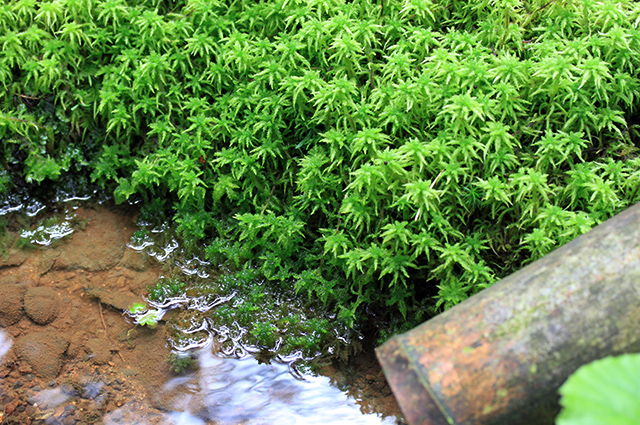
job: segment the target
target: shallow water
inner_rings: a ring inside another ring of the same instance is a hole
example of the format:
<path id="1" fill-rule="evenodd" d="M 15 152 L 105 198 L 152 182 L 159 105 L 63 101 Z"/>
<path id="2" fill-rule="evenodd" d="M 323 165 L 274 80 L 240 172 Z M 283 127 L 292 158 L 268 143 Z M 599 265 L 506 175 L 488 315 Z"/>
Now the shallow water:
<path id="1" fill-rule="evenodd" d="M 356 401 L 333 385 L 329 377 L 306 375 L 300 379 L 291 374 L 287 364 L 259 364 L 255 358 L 248 356 L 242 359 L 223 358 L 213 355 L 208 348 L 198 353 L 199 372 L 189 376 L 176 378 L 167 382 L 160 391 L 174 410 L 169 416 L 180 420 L 182 424 L 214 423 L 222 425 L 241 424 L 281 424 L 285 425 L 306 424 L 396 424 L 394 418 L 388 417 L 384 419 L 375 414 L 363 415 Z"/>
<path id="2" fill-rule="evenodd" d="M 135 211 L 114 210 L 106 205 L 88 205 L 81 202 L 81 196 L 65 196 L 54 209 L 56 213 L 37 202 L 16 202 L 0 207 L 0 212 L 14 225 L 27 223 L 26 228 L 15 229 L 16 240 L 30 241 L 36 248 L 28 251 L 8 247 L 0 266 L 0 290 L 20 297 L 22 308 L 14 311 L 0 302 L 0 322 L 0 423 L 28 424 L 68 424 L 91 423 L 120 424 L 394 424 L 400 421 L 397 407 L 373 360 L 365 355 L 357 361 L 361 368 L 342 373 L 334 368 L 326 368 L 327 376 L 300 373 L 290 365 L 296 356 L 283 356 L 268 364 L 260 364 L 251 353 L 255 351 L 241 340 L 242 331 L 214 327 L 198 329 L 203 324 L 195 320 L 191 333 L 204 335 L 191 355 L 197 364 L 197 370 L 177 375 L 169 370 L 167 339 L 170 326 L 162 320 L 155 329 L 138 326 L 122 312 L 131 301 L 140 300 L 146 288 L 154 283 L 162 272 L 160 261 L 170 258 L 184 274 L 206 280 L 210 274 L 207 263 L 197 258 L 181 260 L 173 256 L 180 248 L 170 237 L 164 245 L 135 246 L 141 253 L 126 246 L 136 228 Z M 172 313 L 190 311 L 207 311 L 231 300 L 232 295 L 217 296 L 209 295 L 174 302 Z M 45 307 L 56 311 L 51 320 L 38 316 Z M 61 341 L 59 350 L 49 352 L 52 339 Z M 233 342 L 230 352 L 222 343 L 225 338 Z M 52 295 L 42 296 L 41 289 L 50 287 Z M 19 213 L 29 219 L 17 219 Z M 33 357 L 34 351 L 43 355 Z"/>

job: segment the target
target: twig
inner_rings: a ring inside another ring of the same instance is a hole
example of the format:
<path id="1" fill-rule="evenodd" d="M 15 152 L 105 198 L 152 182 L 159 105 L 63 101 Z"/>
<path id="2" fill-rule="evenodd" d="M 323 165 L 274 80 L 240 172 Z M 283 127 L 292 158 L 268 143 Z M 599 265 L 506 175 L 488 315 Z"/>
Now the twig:
<path id="1" fill-rule="evenodd" d="M 38 128 L 44 128 L 44 126 L 38 123 L 21 119 L 7 116 L 1 116 L 0 118 L 13 121 L 20 122 L 27 124 L 30 124 Z"/>
<path id="2" fill-rule="evenodd" d="M 529 16 L 536 12 L 538 12 L 544 9 L 549 6 L 549 5 L 555 1 L 556 0 L 550 0 L 545 4 L 537 9 L 537 10 L 530 12 Z"/>
<path id="3" fill-rule="evenodd" d="M 438 174 L 434 180 L 430 185 L 430 189 L 434 189 L 433 188 L 440 178 L 445 170 L 446 169 L 442 169 L 439 174 Z"/>
<path id="4" fill-rule="evenodd" d="M 107 328 L 103 316 L 101 304 L 102 304 L 100 300 L 98 300 L 99 310 L 101 321 L 104 329 L 106 333 L 107 338 L 110 344 L 113 345 L 113 343 L 110 338 L 108 334 Z M 122 361 L 125 362 L 124 358 L 123 357 L 119 351 L 116 351 L 116 352 Z"/>
<path id="5" fill-rule="evenodd" d="M 274 185 L 271 190 L 270 195 L 266 203 L 263 207 L 260 214 L 262 216 L 264 213 L 271 200 L 273 194 L 275 189 L 275 185 Z"/>

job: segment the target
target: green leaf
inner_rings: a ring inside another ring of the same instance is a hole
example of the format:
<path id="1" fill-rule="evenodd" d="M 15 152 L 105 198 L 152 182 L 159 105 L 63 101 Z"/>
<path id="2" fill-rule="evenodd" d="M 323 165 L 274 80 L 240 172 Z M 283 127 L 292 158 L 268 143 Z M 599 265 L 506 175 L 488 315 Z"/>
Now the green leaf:
<path id="1" fill-rule="evenodd" d="M 556 421 L 556 425 L 637 425 L 640 417 L 640 354 L 628 354 L 615 357 L 609 357 L 595 361 L 578 369 L 560 388 L 562 410 Z"/>
<path id="2" fill-rule="evenodd" d="M 143 326 L 145 325 L 151 328 L 154 328 L 162 317 L 163 316 L 163 312 L 159 310 L 151 309 L 143 313 L 139 312 L 135 314 L 135 323 Z"/>
<path id="3" fill-rule="evenodd" d="M 143 303 L 139 302 L 135 303 L 134 303 L 129 307 L 128 311 L 133 314 L 143 313 L 146 309 L 147 311 L 147 305 Z"/>

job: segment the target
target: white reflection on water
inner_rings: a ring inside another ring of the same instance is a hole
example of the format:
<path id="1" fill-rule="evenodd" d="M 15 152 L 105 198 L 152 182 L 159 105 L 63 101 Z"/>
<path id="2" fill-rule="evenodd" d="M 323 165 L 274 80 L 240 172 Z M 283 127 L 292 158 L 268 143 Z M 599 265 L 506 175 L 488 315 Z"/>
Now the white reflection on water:
<path id="1" fill-rule="evenodd" d="M 164 421 L 162 425 L 206 425 L 205 421 L 194 416 L 186 412 L 173 412 L 168 414 Z"/>
<path id="2" fill-rule="evenodd" d="M 60 239 L 73 233 L 75 231 L 69 222 L 62 222 L 60 223 L 56 223 L 38 226 L 35 230 L 21 230 L 20 235 L 21 238 L 29 239 L 31 243 L 34 243 L 43 246 L 48 246 L 55 240 Z"/>
<path id="3" fill-rule="evenodd" d="M 72 391 L 71 387 L 59 387 L 55 388 L 47 389 L 40 391 L 34 395 L 32 400 L 35 406 L 39 406 L 42 410 L 55 408 L 65 402 L 71 397 Z"/>
<path id="4" fill-rule="evenodd" d="M 373 414 L 363 416 L 356 402 L 330 383 L 330 379 L 323 376 L 305 376 L 303 380 L 295 378 L 289 371 L 288 365 L 275 363 L 270 365 L 262 364 L 250 356 L 241 359 L 221 358 L 213 355 L 210 349 L 203 349 L 199 355 L 200 370 L 189 379 L 182 377 L 167 383 L 162 391 L 165 395 L 166 407 L 174 411 L 165 417 L 166 423 L 185 425 L 196 425 L 212 422 L 219 425 L 241 424 L 245 425 L 272 424 L 286 425 L 341 424 L 396 424 L 395 418 L 382 418 Z"/>
<path id="5" fill-rule="evenodd" d="M 0 361 L 6 355 L 11 348 L 12 344 L 11 338 L 7 335 L 8 334 L 1 329 L 0 330 Z"/>

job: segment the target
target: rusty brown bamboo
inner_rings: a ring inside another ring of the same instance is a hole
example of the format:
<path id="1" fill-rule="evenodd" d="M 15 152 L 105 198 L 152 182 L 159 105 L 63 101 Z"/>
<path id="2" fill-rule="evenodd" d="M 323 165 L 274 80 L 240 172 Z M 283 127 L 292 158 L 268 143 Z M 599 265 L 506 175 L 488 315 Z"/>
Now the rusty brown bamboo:
<path id="1" fill-rule="evenodd" d="M 379 348 L 377 354 L 387 378 L 408 422 L 412 425 L 495 425 L 552 423 L 557 409 L 557 389 L 579 366 L 606 356 L 640 351 L 640 204 L 628 209 L 575 240 L 502 280 L 486 290 L 406 333 L 396 336 Z"/>

